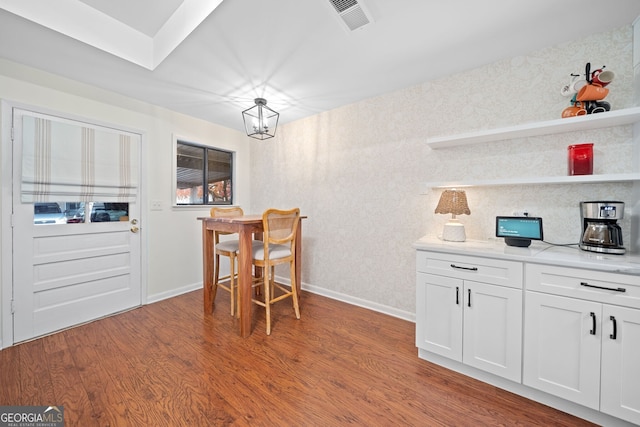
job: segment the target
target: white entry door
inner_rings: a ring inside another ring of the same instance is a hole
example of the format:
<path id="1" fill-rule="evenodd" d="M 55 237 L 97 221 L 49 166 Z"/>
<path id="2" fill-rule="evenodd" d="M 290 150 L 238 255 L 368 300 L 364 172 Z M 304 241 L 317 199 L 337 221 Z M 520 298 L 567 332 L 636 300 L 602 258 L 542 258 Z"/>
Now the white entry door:
<path id="1" fill-rule="evenodd" d="M 106 202 L 99 199 L 88 202 L 68 201 L 24 202 L 22 178 L 24 138 L 29 138 L 27 124 L 33 113 L 14 108 L 13 117 L 14 134 L 13 165 L 13 343 L 26 340 L 137 306 L 141 304 L 141 267 L 139 209 L 139 191 L 130 201 L 122 203 Z M 139 162 L 140 134 L 127 134 L 127 142 L 134 140 L 134 161 Z M 75 122 L 39 114 L 50 122 Z M 115 132 L 111 129 L 89 125 L 96 132 Z M 95 137 L 91 144 L 101 144 L 101 138 Z M 132 169 L 138 175 L 138 165 Z"/>

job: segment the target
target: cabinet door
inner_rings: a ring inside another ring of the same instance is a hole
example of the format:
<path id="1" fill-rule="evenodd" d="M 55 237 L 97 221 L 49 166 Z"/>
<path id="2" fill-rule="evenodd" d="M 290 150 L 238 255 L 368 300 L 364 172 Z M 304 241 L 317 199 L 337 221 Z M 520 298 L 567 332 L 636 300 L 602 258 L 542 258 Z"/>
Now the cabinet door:
<path id="1" fill-rule="evenodd" d="M 640 425 L 640 310 L 604 305 L 603 310 L 602 359 L 601 411 L 636 424 Z"/>
<path id="2" fill-rule="evenodd" d="M 464 363 L 519 383 L 521 382 L 522 306 L 522 290 L 469 281 L 465 281 L 464 301 L 463 358 Z"/>
<path id="3" fill-rule="evenodd" d="M 599 409 L 600 384 L 601 313 L 603 304 L 528 291 L 525 298 L 525 322 L 523 380 L 524 384 L 594 409 Z"/>
<path id="4" fill-rule="evenodd" d="M 417 287 L 416 326 L 416 345 L 420 348 L 462 362 L 462 295 L 463 285 L 462 280 L 423 273 L 418 273 Z"/>

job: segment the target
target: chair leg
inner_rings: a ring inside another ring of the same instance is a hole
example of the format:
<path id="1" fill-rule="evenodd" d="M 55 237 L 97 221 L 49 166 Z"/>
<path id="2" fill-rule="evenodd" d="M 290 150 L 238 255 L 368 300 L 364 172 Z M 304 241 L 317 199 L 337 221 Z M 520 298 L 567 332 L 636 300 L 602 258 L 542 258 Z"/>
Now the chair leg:
<path id="1" fill-rule="evenodd" d="M 234 316 L 235 304 L 236 304 L 235 297 L 236 292 L 235 275 L 235 254 L 232 253 L 229 258 L 230 258 L 230 285 L 229 283 L 230 291 L 230 310 L 231 316 Z"/>
<path id="2" fill-rule="evenodd" d="M 276 298 L 275 297 L 275 266 L 271 266 L 270 277 L 270 286 L 271 292 L 270 299 Z"/>
<path id="3" fill-rule="evenodd" d="M 254 277 L 256 285 L 255 284 L 254 291 L 254 296 L 257 297 L 261 295 L 262 291 L 262 286 L 264 273 L 262 267 L 254 266 Z"/>
<path id="4" fill-rule="evenodd" d="M 263 273 L 264 275 L 263 279 L 264 285 L 264 296 L 266 316 L 266 334 L 270 336 L 271 330 L 271 313 L 270 306 L 271 308 L 272 291 L 270 288 L 270 281 L 271 281 L 269 273 L 271 269 L 265 267 Z"/>

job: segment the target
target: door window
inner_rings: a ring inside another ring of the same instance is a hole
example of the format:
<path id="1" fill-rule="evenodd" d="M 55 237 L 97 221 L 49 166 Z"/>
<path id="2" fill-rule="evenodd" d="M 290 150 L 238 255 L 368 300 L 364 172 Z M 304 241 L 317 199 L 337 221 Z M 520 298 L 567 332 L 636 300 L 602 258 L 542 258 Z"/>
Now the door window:
<path id="1" fill-rule="evenodd" d="M 86 223 L 103 222 L 126 221 L 129 219 L 129 203 L 103 202 L 92 202 L 88 203 L 80 202 L 49 202 L 43 203 L 34 203 L 34 224 L 38 225 L 47 224 L 63 224 Z"/>

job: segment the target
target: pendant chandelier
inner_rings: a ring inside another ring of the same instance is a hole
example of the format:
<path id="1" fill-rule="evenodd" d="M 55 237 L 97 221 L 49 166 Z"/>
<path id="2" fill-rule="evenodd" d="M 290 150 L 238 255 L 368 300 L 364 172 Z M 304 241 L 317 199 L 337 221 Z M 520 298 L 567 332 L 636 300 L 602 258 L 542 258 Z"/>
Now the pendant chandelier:
<path id="1" fill-rule="evenodd" d="M 246 132 L 248 136 L 262 140 L 274 137 L 279 117 L 279 113 L 278 113 L 266 106 L 267 102 L 265 98 L 256 98 L 254 101 L 256 105 L 242 112 Z"/>

